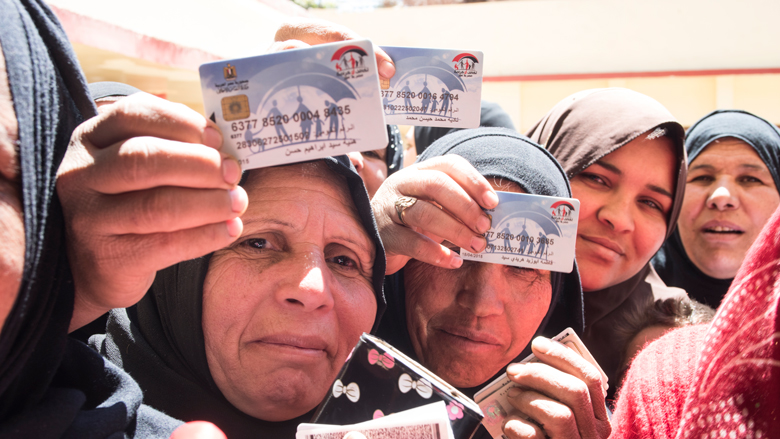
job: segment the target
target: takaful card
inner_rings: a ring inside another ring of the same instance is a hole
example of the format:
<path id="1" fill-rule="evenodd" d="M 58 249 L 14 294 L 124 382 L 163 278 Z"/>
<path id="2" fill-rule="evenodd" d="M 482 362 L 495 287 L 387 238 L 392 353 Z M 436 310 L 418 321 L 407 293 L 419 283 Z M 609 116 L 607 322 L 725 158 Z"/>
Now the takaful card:
<path id="1" fill-rule="evenodd" d="M 367 40 L 343 42 L 285 51 L 246 58 L 207 63 L 200 66 L 200 75 L 206 115 L 221 128 L 224 138 L 223 149 L 236 157 L 245 169 L 305 161 L 357 151 L 375 150 L 384 147 L 388 142 L 382 110 L 377 70 L 372 44 Z"/>
<path id="2" fill-rule="evenodd" d="M 397 72 L 389 81 L 383 81 L 381 94 L 384 113 L 388 124 L 462 128 L 477 128 L 480 123 L 480 110 L 483 70 L 483 54 L 479 51 L 471 51 L 383 46 L 382 49 L 392 58 Z"/>
<path id="3" fill-rule="evenodd" d="M 499 203 L 497 207 L 486 211 L 492 218 L 493 227 L 484 234 L 487 241 L 487 247 L 483 252 L 476 254 L 461 249 L 460 254 L 464 260 L 469 260 L 570 273 L 573 268 L 579 208 L 579 201 L 575 199 L 544 196 L 498 191 Z"/>

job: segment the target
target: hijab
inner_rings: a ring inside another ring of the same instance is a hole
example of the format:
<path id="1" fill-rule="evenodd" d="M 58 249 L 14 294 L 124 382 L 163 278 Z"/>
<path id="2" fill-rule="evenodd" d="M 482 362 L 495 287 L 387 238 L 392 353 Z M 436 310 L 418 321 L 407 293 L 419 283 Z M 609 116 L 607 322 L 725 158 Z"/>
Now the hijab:
<path id="1" fill-rule="evenodd" d="M 763 119 L 745 111 L 737 110 L 716 110 L 703 117 L 688 130 L 685 141 L 689 164 L 693 162 L 704 149 L 713 142 L 726 137 L 739 139 L 752 147 L 767 167 L 778 190 L 780 190 L 780 129 Z M 681 240 L 679 231 L 675 231 L 652 260 L 654 267 L 663 281 L 668 285 L 685 289 L 691 297 L 714 308 L 718 307 L 734 279 L 717 279 L 703 273 L 688 257 Z"/>
<path id="2" fill-rule="evenodd" d="M 480 116 L 480 127 L 501 127 L 516 130 L 508 114 L 496 103 L 485 101 L 481 101 Z M 414 127 L 415 146 L 418 156 L 422 154 L 433 142 L 447 134 L 461 130 L 461 128 L 433 127 Z"/>
<path id="3" fill-rule="evenodd" d="M 587 90 L 571 95 L 560 102 L 528 132 L 528 136 L 545 147 L 561 164 L 570 179 L 602 158 L 641 136 L 649 134 L 658 128 L 665 128 L 667 137 L 673 141 L 676 157 L 676 179 L 673 203 L 667 222 L 666 239 L 670 236 L 676 225 L 683 197 L 687 170 L 683 142 L 684 130 L 664 106 L 652 98 L 631 90 L 618 88 Z M 621 360 L 617 352 L 622 348 L 614 345 L 612 329 L 613 322 L 630 306 L 629 300 L 642 300 L 642 296 L 653 295 L 656 300 L 685 294 L 681 291 L 665 288 L 648 261 L 644 268 L 625 281 L 598 291 L 585 292 L 585 333 L 584 342 L 608 377 L 610 385 L 610 395 L 614 392 L 617 370 Z"/>
<path id="4" fill-rule="evenodd" d="M 216 424 L 231 439 L 246 437 L 257 438 L 294 437 L 298 423 L 310 421 L 313 411 L 298 418 L 281 422 L 270 422 L 251 417 L 232 406 L 219 390 L 211 375 L 206 358 L 205 343 L 202 327 L 202 308 L 203 286 L 208 271 L 210 255 L 183 262 L 158 272 L 151 288 L 144 298 L 133 308 L 111 311 L 106 335 L 94 337 L 90 341 L 103 355 L 119 365 L 139 382 L 149 405 L 184 421 L 203 420 Z M 383 248 L 370 205 L 368 195 L 360 177 L 346 155 L 322 159 L 334 173 L 345 177 L 362 225 L 376 249 L 372 282 L 377 304 L 375 328 L 385 308 L 383 284 L 386 262 Z"/>
<path id="5" fill-rule="evenodd" d="M 418 158 L 418 162 L 449 154 L 462 156 L 485 177 L 497 177 L 514 183 L 530 194 L 564 197 L 570 197 L 571 193 L 568 181 L 563 170 L 552 155 L 527 138 L 512 130 L 501 128 L 480 128 L 456 131 L 437 140 Z M 571 273 L 551 272 L 552 293 L 550 307 L 535 335 L 553 336 L 570 326 L 581 335 L 583 322 L 582 293 L 576 263 Z M 379 328 L 378 335 L 411 357 L 417 358 L 411 343 L 407 327 L 403 270 L 395 275 L 387 277 L 388 311 Z M 493 379 L 473 388 L 460 390 L 470 397 Z M 529 346 L 513 361 L 518 361 L 531 352 Z M 491 437 L 481 427 L 476 437 Z M 496 376 L 506 373 L 503 369 L 497 372 Z"/>
<path id="6" fill-rule="evenodd" d="M 145 424 L 154 421 L 154 413 L 141 406 L 141 392 L 137 385 L 116 367 L 106 362 L 85 345 L 68 338 L 67 333 L 74 306 L 74 288 L 64 248 L 65 239 L 63 214 L 55 193 L 56 173 L 66 151 L 72 131 L 81 121 L 97 113 L 86 89 L 86 83 L 67 39 L 56 18 L 43 2 L 35 0 L 0 0 L 0 38 L 18 125 L 18 144 L 25 237 L 25 256 L 22 281 L 14 304 L 0 334 L 0 437 L 51 437 L 100 438 L 118 434 L 130 436 L 167 437 L 178 423 L 161 415 L 157 424 Z"/>

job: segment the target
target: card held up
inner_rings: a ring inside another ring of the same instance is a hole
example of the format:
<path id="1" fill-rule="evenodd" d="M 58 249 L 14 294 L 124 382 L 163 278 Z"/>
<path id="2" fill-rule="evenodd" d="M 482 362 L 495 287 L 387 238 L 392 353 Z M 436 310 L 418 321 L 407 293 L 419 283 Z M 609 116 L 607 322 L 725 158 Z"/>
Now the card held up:
<path id="1" fill-rule="evenodd" d="M 223 135 L 223 150 L 237 158 L 244 169 L 263 167 L 305 161 L 352 152 L 382 149 L 388 144 L 379 91 L 379 80 L 372 44 L 367 40 L 353 40 L 244 58 L 207 63 L 199 67 L 206 115 L 219 126 Z"/>
<path id="2" fill-rule="evenodd" d="M 476 254 L 461 249 L 461 257 L 465 260 L 469 260 L 568 273 L 572 271 L 575 252 L 579 207 L 578 199 L 545 196 L 497 191 L 499 202 L 498 207 L 486 211 L 492 218 L 492 227 L 484 235 L 488 245 L 483 252 Z"/>
<path id="3" fill-rule="evenodd" d="M 477 128 L 480 123 L 480 111 L 483 69 L 483 53 L 478 51 L 401 47 L 383 46 L 382 48 L 392 59 L 396 68 L 396 74 L 388 81 L 384 81 L 381 85 L 382 106 L 388 124 L 459 128 Z"/>

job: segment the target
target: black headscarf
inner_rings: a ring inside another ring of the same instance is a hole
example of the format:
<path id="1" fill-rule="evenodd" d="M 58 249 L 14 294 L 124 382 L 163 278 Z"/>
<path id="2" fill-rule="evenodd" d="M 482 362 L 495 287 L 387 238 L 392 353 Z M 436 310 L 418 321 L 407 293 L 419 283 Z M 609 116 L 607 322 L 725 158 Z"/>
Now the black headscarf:
<path id="1" fill-rule="evenodd" d="M 386 153 L 385 157 L 387 168 L 387 176 L 389 176 L 403 168 L 404 154 L 404 149 L 399 128 L 395 125 L 387 125 L 388 143 L 386 149 Z"/>
<path id="2" fill-rule="evenodd" d="M 88 85 L 90 95 L 93 101 L 109 97 L 119 98 L 129 96 L 133 94 L 141 92 L 141 90 L 127 84 L 117 82 L 105 81 L 103 82 L 95 82 Z"/>
<path id="3" fill-rule="evenodd" d="M 480 127 L 501 127 L 516 130 L 509 116 L 498 104 L 486 101 L 481 101 Z M 432 127 L 415 127 L 414 131 L 415 139 L 415 145 L 418 156 L 422 154 L 428 147 L 438 139 L 449 133 L 455 132 L 461 130 L 460 128 Z"/>
<path id="4" fill-rule="evenodd" d="M 314 411 L 292 420 L 281 422 L 268 422 L 250 416 L 233 407 L 221 393 L 212 377 L 207 363 L 202 325 L 202 306 L 203 284 L 207 274 L 211 255 L 183 262 L 158 272 L 151 289 L 134 308 L 111 311 L 105 337 L 96 337 L 90 340 L 103 355 L 119 365 L 137 380 L 144 392 L 145 403 L 183 421 L 202 420 L 213 422 L 231 439 L 250 438 L 293 438 L 299 423 L 309 421 Z M 376 248 L 372 282 L 377 304 L 375 329 L 385 308 L 383 287 L 386 259 L 364 184 L 347 156 L 322 158 L 336 174 L 346 177 L 348 187 L 363 227 Z"/>
<path id="5" fill-rule="evenodd" d="M 44 3 L 36 0 L 0 0 L 0 39 L 18 126 L 18 143 L 25 235 L 25 258 L 23 276 L 18 295 L 0 334 L 0 437 L 57 437 L 100 438 L 118 435 L 154 437 L 170 435 L 170 429 L 154 429 L 162 424 L 145 424 L 145 414 L 154 414 L 142 406 L 140 389 L 129 377 L 82 344 L 68 338 L 67 333 L 74 305 L 73 284 L 64 248 L 65 239 L 63 214 L 55 193 L 55 176 L 74 129 L 80 122 L 96 113 L 74 54 L 56 18 Z M 172 427 L 179 424 L 169 418 L 161 416 Z"/>
<path id="6" fill-rule="evenodd" d="M 728 137 L 742 140 L 753 148 L 767 167 L 776 186 L 780 192 L 780 130 L 773 124 L 757 116 L 743 110 L 716 110 L 705 116 L 690 127 L 686 135 L 685 145 L 688 155 L 688 164 L 693 163 L 698 155 L 709 145 L 716 140 Z M 702 272 L 688 257 L 677 229 L 653 258 L 652 263 L 662 280 L 668 285 L 685 289 L 691 298 L 717 309 L 731 285 L 733 279 L 719 279 L 711 277 Z"/>
<path id="7" fill-rule="evenodd" d="M 418 162 L 431 158 L 451 154 L 462 156 L 485 177 L 499 177 L 515 183 L 530 194 L 564 197 L 572 197 L 569 183 L 562 168 L 551 154 L 527 138 L 512 130 L 500 128 L 480 128 L 456 131 L 436 141 L 418 158 Z M 583 328 L 583 299 L 576 263 L 571 273 L 551 272 L 552 295 L 550 307 L 535 335 L 553 336 L 570 326 L 581 335 Z M 387 277 L 388 310 L 380 325 L 378 335 L 413 358 L 417 357 L 411 344 L 407 327 L 403 270 L 395 275 Z M 477 387 L 461 390 L 470 397 L 490 380 Z M 520 360 L 530 352 L 530 345 L 515 359 Z M 481 428 L 476 437 L 487 433 Z M 502 369 L 495 376 L 506 373 Z"/>

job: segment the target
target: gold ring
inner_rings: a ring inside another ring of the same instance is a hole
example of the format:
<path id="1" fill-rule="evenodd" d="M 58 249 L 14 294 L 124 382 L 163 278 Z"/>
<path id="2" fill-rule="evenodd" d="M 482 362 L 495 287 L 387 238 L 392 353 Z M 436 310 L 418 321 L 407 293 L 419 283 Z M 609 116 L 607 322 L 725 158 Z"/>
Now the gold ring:
<path id="1" fill-rule="evenodd" d="M 404 196 L 398 198 L 395 202 L 395 206 L 397 214 L 400 220 L 403 225 L 408 227 L 407 223 L 405 222 L 404 215 L 405 210 L 411 207 L 417 202 L 417 198 Z"/>

